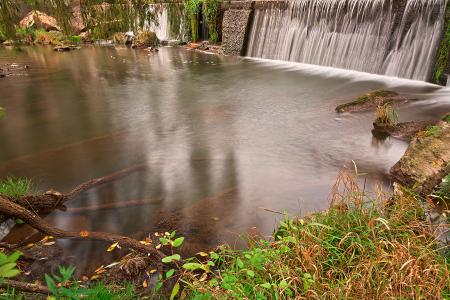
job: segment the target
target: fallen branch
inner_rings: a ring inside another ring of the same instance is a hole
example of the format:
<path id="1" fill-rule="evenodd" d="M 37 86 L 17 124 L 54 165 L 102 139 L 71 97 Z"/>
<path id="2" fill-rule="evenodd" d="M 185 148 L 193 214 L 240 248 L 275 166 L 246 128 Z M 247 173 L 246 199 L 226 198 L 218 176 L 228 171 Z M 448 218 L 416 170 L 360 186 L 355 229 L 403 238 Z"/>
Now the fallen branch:
<path id="1" fill-rule="evenodd" d="M 147 199 L 131 200 L 122 201 L 89 206 L 81 207 L 71 207 L 67 208 L 66 213 L 82 213 L 103 210 L 115 209 L 126 208 L 136 206 L 141 206 L 161 203 L 162 199 L 148 198 Z"/>
<path id="2" fill-rule="evenodd" d="M 47 294 L 47 296 L 50 292 L 48 288 L 42 285 L 29 283 L 6 279 L 2 279 L 0 283 L 0 287 L 3 288 L 12 288 L 23 292 L 34 293 Z"/>
<path id="3" fill-rule="evenodd" d="M 52 210 L 58 208 L 62 208 L 64 203 L 76 197 L 80 194 L 87 190 L 98 186 L 124 177 L 132 173 L 145 168 L 146 164 L 139 164 L 134 166 L 117 171 L 106 176 L 95 178 L 82 183 L 74 188 L 67 194 L 61 194 L 57 192 L 48 192 L 42 195 L 34 195 L 22 197 L 13 201 L 21 206 L 32 211 L 41 211 Z"/>
<path id="4" fill-rule="evenodd" d="M 34 213 L 11 201 L 4 198 L 0 197 L 0 213 L 3 214 L 20 219 L 32 227 L 45 234 L 56 238 L 67 239 L 79 239 L 103 241 L 111 243 L 118 243 L 123 248 L 132 249 L 141 253 L 160 259 L 166 256 L 163 253 L 156 249 L 131 238 L 111 233 L 80 231 L 82 232 L 67 231 L 55 228 L 50 225 Z"/>

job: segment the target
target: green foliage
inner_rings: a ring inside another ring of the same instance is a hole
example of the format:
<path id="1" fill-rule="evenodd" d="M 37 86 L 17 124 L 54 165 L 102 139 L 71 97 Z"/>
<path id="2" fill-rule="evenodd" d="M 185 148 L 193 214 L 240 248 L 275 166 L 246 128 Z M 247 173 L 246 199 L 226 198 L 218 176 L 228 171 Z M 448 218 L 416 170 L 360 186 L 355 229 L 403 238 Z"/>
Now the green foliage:
<path id="1" fill-rule="evenodd" d="M 77 36 L 71 36 L 70 38 L 70 42 L 74 44 L 77 44 L 81 43 L 81 37 L 76 35 Z"/>
<path id="2" fill-rule="evenodd" d="M 435 192 L 433 193 L 433 197 L 434 196 L 448 202 L 449 200 L 450 202 L 450 174 L 447 174 L 447 176 L 445 176 Z"/>
<path id="3" fill-rule="evenodd" d="M 18 20 L 19 7 L 17 1 L 13 0 L 2 0 L 0 3 L 0 31 L 5 38 L 15 40 L 16 36 L 16 24 Z"/>
<path id="4" fill-rule="evenodd" d="M 255 241 L 251 240 L 248 250 L 236 251 L 223 247 L 217 252 L 209 252 L 207 259 L 193 259 L 182 265 L 186 271 L 180 279 L 184 284 L 188 299 L 315 299 L 317 295 L 327 295 L 326 299 L 392 299 L 417 298 L 428 295 L 441 299 L 448 286 L 448 267 L 445 257 L 437 252 L 438 245 L 430 227 L 424 220 L 424 212 L 417 198 L 405 191 L 405 196 L 386 205 L 383 199 L 370 200 L 358 187 L 355 179 L 346 179 L 341 181 L 336 193 L 333 197 L 332 206 L 327 212 L 318 213 L 302 219 L 290 219 L 286 217 L 280 224 L 273 241 L 261 240 Z M 434 268 L 432 274 L 428 272 L 430 265 Z"/>
<path id="5" fill-rule="evenodd" d="M 17 251 L 9 255 L 5 255 L 4 253 L 0 253 L 0 281 L 1 279 L 2 278 L 9 278 L 14 277 L 20 274 L 20 270 L 17 267 L 17 261 L 20 257 L 23 254 Z"/>
<path id="6" fill-rule="evenodd" d="M 198 40 L 198 23 L 197 16 L 200 11 L 202 0 L 186 0 L 185 3 L 185 10 L 186 16 L 189 21 L 190 25 L 191 38 L 194 43 Z"/>
<path id="7" fill-rule="evenodd" d="M 0 181 L 0 195 L 6 196 L 10 198 L 15 199 L 29 194 L 32 192 L 33 186 L 31 182 L 31 180 L 24 178 L 19 178 L 15 179 L 15 178 L 8 177 L 6 180 Z"/>
<path id="8" fill-rule="evenodd" d="M 380 124 L 387 125 L 394 125 L 397 123 L 398 119 L 398 114 L 390 103 L 385 103 L 385 104 L 378 106 L 376 112 L 376 122 Z"/>
<path id="9" fill-rule="evenodd" d="M 444 122 L 449 123 L 450 123 L 450 114 L 446 114 L 448 115 L 445 115 L 442 119 Z"/>
<path id="10" fill-rule="evenodd" d="M 84 297 L 93 293 L 93 290 L 80 287 L 79 283 L 73 280 L 73 274 L 75 270 L 75 267 L 67 267 L 59 266 L 59 275 L 50 276 L 47 274 L 45 274 L 45 280 L 48 288 L 52 296 L 50 299 L 71 299 L 76 300 L 84 298 Z"/>
<path id="11" fill-rule="evenodd" d="M 434 78 L 435 82 L 444 86 L 446 78 L 445 79 L 443 75 L 445 70 L 448 63 L 448 54 L 450 51 L 450 22 L 448 22 L 447 29 L 442 41 L 440 47 L 438 51 L 436 63 L 435 67 L 435 71 Z"/>
<path id="12" fill-rule="evenodd" d="M 221 6 L 221 0 L 204 0 L 203 13 L 208 24 L 209 36 L 209 38 L 212 43 L 216 43 L 219 42 L 219 30 L 218 26 L 220 10 Z"/>
<path id="13" fill-rule="evenodd" d="M 438 125 L 430 125 L 432 126 L 428 126 L 424 133 L 426 137 L 437 137 L 441 135 L 443 131 L 442 127 Z"/>
<path id="14" fill-rule="evenodd" d="M 22 43 L 26 44 L 30 44 L 34 42 L 35 38 L 35 32 L 33 29 L 29 28 L 17 28 L 16 31 L 15 37 L 17 41 L 19 41 Z"/>

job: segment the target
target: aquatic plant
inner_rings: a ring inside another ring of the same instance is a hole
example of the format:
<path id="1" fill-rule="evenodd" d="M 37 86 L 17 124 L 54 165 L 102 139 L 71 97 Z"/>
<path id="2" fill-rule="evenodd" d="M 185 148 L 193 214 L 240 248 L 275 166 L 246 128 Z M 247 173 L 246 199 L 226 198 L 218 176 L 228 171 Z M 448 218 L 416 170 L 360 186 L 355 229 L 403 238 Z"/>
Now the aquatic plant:
<path id="1" fill-rule="evenodd" d="M 22 196 L 29 195 L 33 189 L 33 184 L 32 186 L 31 180 L 24 178 L 19 178 L 15 179 L 15 178 L 8 177 L 6 180 L 0 181 L 0 195 L 5 196 L 6 196 L 13 199 L 18 198 Z"/>
<path id="2" fill-rule="evenodd" d="M 364 191 L 360 189 L 355 176 L 343 172 L 338 180 L 332 199 L 332 205 L 328 211 L 314 214 L 301 219 L 285 217 L 274 234 L 273 241 L 263 240 L 250 240 L 249 249 L 242 251 L 234 251 L 224 247 L 214 252 L 204 253 L 202 259 L 193 259 L 182 266 L 185 270 L 180 280 L 185 288 L 183 292 L 190 299 L 331 299 L 412 299 L 417 298 L 442 299 L 449 295 L 449 271 L 445 256 L 441 252 L 429 224 L 425 222 L 424 211 L 417 196 L 405 189 L 402 196 L 396 196 L 391 203 L 382 196 L 369 197 Z"/>
<path id="3" fill-rule="evenodd" d="M 219 40 L 219 30 L 218 26 L 221 3 L 221 0 L 204 0 L 203 10 L 203 14 L 205 17 L 206 21 L 208 25 L 209 39 L 212 43 L 217 43 Z"/>
<path id="4" fill-rule="evenodd" d="M 375 113 L 376 117 L 376 121 L 374 122 L 384 125 L 394 125 L 397 123 L 398 119 L 398 115 L 391 103 L 386 103 L 378 106 Z"/>

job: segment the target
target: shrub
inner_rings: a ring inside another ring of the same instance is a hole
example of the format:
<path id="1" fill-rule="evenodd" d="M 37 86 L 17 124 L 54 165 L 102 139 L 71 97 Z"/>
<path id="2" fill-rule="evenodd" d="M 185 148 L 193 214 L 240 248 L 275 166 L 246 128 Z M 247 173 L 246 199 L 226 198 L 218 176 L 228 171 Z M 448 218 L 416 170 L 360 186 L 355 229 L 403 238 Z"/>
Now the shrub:
<path id="1" fill-rule="evenodd" d="M 200 10 L 200 6 L 202 2 L 202 0 L 186 0 L 185 5 L 185 12 L 190 24 L 191 38 L 193 42 L 197 41 L 198 39 L 198 25 L 197 16 Z"/>
<path id="2" fill-rule="evenodd" d="M 218 21 L 220 10 L 221 4 L 221 0 L 205 0 L 204 2 L 203 11 L 206 21 L 208 25 L 209 36 L 209 40 L 213 43 L 215 43 L 219 42 L 219 34 Z"/>

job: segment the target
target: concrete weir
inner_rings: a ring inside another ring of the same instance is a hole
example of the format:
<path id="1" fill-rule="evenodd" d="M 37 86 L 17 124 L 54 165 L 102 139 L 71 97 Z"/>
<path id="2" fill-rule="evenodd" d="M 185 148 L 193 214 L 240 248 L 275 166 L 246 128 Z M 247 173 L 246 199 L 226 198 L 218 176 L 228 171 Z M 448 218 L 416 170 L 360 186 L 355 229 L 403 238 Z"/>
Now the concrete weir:
<path id="1" fill-rule="evenodd" d="M 450 58 L 443 56 L 441 49 L 445 43 L 444 38 L 449 20 L 449 0 L 292 0 L 288 1 L 234 1 L 223 3 L 222 44 L 224 55 L 239 55 L 297 62 L 342 68 L 417 80 L 439 82 L 439 76 L 447 78 L 449 69 L 444 67 L 441 75 L 437 73 L 438 63 L 447 67 Z"/>

